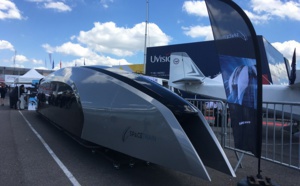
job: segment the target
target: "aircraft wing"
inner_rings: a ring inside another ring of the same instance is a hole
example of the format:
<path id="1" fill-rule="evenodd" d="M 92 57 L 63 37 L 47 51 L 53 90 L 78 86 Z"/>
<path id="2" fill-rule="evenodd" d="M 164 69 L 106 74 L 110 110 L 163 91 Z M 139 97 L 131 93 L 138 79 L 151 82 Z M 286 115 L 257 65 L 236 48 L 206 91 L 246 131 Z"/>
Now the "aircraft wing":
<path id="1" fill-rule="evenodd" d="M 203 82 L 202 80 L 196 77 L 186 77 L 172 81 L 172 83 L 178 83 L 193 84 L 202 84 Z"/>

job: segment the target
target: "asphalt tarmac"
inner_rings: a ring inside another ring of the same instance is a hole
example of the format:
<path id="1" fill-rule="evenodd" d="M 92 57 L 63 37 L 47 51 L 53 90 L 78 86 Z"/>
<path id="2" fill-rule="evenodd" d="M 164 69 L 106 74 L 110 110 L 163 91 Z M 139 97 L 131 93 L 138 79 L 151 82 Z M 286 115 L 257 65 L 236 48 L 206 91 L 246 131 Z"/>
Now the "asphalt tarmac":
<path id="1" fill-rule="evenodd" d="M 245 155 L 242 162 L 243 167 L 237 169 L 235 178 L 212 169 L 207 168 L 212 181 L 206 181 L 199 178 L 153 164 L 147 165 L 139 161 L 133 168 L 125 164 L 118 169 L 114 168 L 112 161 L 105 155 L 98 150 L 94 151 L 81 145 L 64 132 L 50 123 L 34 111 L 9 109 L 7 99 L 5 106 L 0 106 L 0 185 L 5 186 L 15 186 L 22 185 L 26 186 L 41 185 L 45 186 L 60 185 L 71 185 L 94 186 L 98 185 L 131 186 L 152 186 L 157 185 L 168 186 L 192 186 L 201 185 L 231 186 L 236 185 L 243 179 L 249 176 L 257 174 L 257 159 L 251 156 Z M 298 186 L 300 183 L 300 171 L 271 162 L 263 160 L 261 161 L 262 176 L 271 178 L 277 185 L 288 186 Z M 234 168 L 237 162 L 235 155 L 232 150 L 225 150 L 227 157 Z"/>

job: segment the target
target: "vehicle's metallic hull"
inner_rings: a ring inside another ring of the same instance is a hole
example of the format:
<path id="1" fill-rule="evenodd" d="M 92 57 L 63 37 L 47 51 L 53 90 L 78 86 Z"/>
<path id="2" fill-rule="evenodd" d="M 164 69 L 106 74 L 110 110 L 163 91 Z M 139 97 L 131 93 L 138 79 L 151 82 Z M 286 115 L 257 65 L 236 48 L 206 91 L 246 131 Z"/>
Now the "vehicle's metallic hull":
<path id="1" fill-rule="evenodd" d="M 227 158 L 213 132 L 201 113 L 189 103 L 172 92 L 150 80 L 137 75 L 115 69 L 106 69 L 98 67 L 72 67 L 59 70 L 42 80 L 40 84 L 38 97 L 39 101 L 37 111 L 55 123 L 74 135 L 80 138 L 139 159 L 143 160 L 210 180 L 210 177 L 205 167 L 207 166 L 225 173 L 235 176 L 235 175 Z"/>

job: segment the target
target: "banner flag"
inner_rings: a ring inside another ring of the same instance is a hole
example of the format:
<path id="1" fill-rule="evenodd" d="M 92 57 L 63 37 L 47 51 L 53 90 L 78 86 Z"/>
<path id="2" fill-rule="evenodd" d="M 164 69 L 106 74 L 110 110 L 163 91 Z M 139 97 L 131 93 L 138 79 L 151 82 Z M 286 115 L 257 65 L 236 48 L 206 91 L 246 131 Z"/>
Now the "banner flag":
<path id="1" fill-rule="evenodd" d="M 295 47 L 292 59 L 291 70 L 289 79 L 290 81 L 289 85 L 290 83 L 290 85 L 294 84 L 294 83 L 296 79 L 296 49 Z"/>
<path id="2" fill-rule="evenodd" d="M 53 59 L 52 65 L 52 69 L 54 69 L 54 61 Z"/>
<path id="3" fill-rule="evenodd" d="M 261 61 L 260 53 L 256 33 L 249 19 L 241 8 L 231 0 L 205 0 L 210 20 L 216 46 L 219 58 L 220 67 L 223 79 L 224 86 L 230 111 L 231 123 L 233 131 L 235 147 L 239 149 L 252 152 L 256 157 L 260 158 L 261 154 L 262 132 L 262 84 Z"/>
<path id="4" fill-rule="evenodd" d="M 62 62 L 60 60 L 60 68 L 62 68 Z"/>

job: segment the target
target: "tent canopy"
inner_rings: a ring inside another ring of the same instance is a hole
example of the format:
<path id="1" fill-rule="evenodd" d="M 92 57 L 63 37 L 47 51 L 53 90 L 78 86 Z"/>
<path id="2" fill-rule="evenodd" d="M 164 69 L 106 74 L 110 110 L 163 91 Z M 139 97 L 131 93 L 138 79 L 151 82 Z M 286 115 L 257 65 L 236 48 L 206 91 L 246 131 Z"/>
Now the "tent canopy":
<path id="1" fill-rule="evenodd" d="M 40 80 L 40 79 L 45 77 L 42 75 L 34 69 L 32 69 L 30 70 L 22 76 L 19 76 L 19 77 L 15 79 L 15 83 L 22 84 L 32 84 L 32 81 L 35 80 Z"/>

